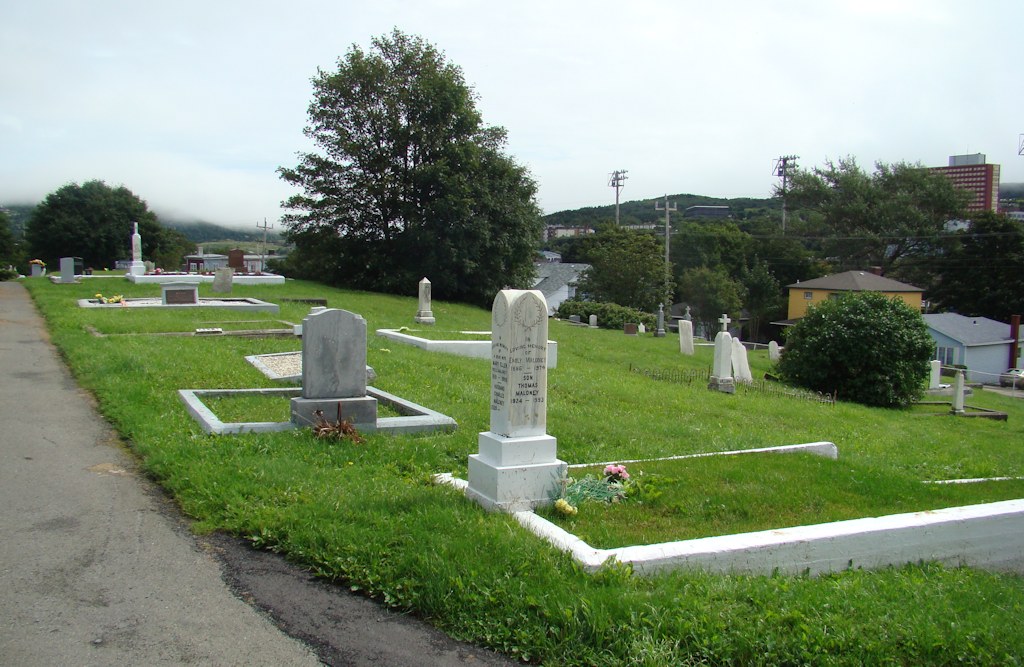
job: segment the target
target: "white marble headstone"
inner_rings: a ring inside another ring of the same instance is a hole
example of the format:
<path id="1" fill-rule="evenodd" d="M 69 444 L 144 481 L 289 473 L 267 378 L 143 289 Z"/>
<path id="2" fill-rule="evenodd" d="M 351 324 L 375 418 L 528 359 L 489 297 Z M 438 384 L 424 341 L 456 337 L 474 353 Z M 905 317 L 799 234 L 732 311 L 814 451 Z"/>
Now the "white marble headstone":
<path id="1" fill-rule="evenodd" d="M 692 322 L 688 320 L 679 320 L 679 339 L 680 353 L 691 356 L 694 355 L 694 348 L 693 329 Z"/>
<path id="2" fill-rule="evenodd" d="M 930 360 L 930 372 L 929 389 L 939 389 L 941 382 L 941 361 L 937 360 Z"/>
<path id="3" fill-rule="evenodd" d="M 538 291 L 503 290 L 496 296 L 492 309 L 492 350 L 490 432 L 507 437 L 519 437 L 545 434 L 546 429 L 547 373 L 547 338 L 548 324 L 546 303 Z"/>
<path id="4" fill-rule="evenodd" d="M 739 338 L 733 338 L 732 343 L 732 374 L 735 382 L 741 382 L 747 384 L 752 384 L 753 380 L 748 357 L 747 349 Z"/>
<path id="5" fill-rule="evenodd" d="M 414 320 L 418 323 L 432 325 L 436 321 L 432 313 L 431 298 L 431 282 L 425 277 L 418 283 L 418 310 Z"/>
<path id="6" fill-rule="evenodd" d="M 781 355 L 780 348 L 779 344 L 773 340 L 769 342 L 768 347 L 769 361 L 775 362 L 779 360 Z"/>

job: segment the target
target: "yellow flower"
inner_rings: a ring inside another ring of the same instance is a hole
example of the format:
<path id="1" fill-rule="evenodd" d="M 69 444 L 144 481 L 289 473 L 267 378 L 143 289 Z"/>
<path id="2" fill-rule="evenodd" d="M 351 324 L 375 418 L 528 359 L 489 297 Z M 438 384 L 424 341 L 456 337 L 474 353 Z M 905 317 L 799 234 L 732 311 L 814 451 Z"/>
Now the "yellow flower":
<path id="1" fill-rule="evenodd" d="M 566 516 L 572 516 L 578 514 L 578 509 L 570 504 L 564 498 L 560 498 L 554 502 L 554 507 L 557 512 Z"/>

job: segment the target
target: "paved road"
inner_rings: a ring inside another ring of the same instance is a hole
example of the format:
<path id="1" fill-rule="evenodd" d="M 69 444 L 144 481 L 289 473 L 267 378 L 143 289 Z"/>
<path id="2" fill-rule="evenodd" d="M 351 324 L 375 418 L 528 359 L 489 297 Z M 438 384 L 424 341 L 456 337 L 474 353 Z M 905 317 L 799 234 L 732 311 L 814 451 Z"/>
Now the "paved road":
<path id="1" fill-rule="evenodd" d="M 60 360 L 24 287 L 16 282 L 0 283 L 0 560 L 0 665 L 152 665 L 189 664 L 234 665 L 398 664 L 407 665 L 511 664 L 500 657 L 454 641 L 432 628 L 335 587 L 318 582 L 274 555 L 252 551 L 242 542 L 224 536 L 196 539 L 162 491 L 138 473 L 134 459 L 96 412 L 89 396 L 78 388 Z"/>

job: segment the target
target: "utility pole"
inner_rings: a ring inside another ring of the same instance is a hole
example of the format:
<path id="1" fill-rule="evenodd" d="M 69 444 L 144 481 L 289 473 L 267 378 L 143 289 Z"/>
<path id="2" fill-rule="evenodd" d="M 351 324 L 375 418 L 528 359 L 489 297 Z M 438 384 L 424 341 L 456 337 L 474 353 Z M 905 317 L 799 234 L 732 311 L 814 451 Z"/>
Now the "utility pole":
<path id="1" fill-rule="evenodd" d="M 789 170 L 798 167 L 795 163 L 799 156 L 794 155 L 780 156 L 776 161 L 772 171 L 782 180 L 782 233 L 785 234 L 787 213 L 786 202 L 786 189 Z"/>
<path id="2" fill-rule="evenodd" d="M 615 188 L 615 222 L 617 227 L 620 221 L 619 210 L 619 195 L 620 191 L 624 186 L 624 182 L 628 177 L 626 176 L 627 170 L 616 170 L 610 175 L 609 182 L 609 186 Z"/>
<path id="3" fill-rule="evenodd" d="M 268 225 L 265 217 L 262 226 L 258 221 L 256 224 L 257 228 L 263 229 L 263 241 L 261 251 L 260 270 L 261 274 L 266 268 L 266 261 L 265 257 L 266 253 L 267 235 L 267 230 L 273 228 L 273 225 Z"/>
<path id="4" fill-rule="evenodd" d="M 654 202 L 656 211 L 665 210 L 665 299 L 669 298 L 669 285 L 671 277 L 670 258 L 670 235 L 671 231 L 670 224 L 670 213 L 677 211 L 677 205 L 670 202 L 666 193 L 664 206 L 660 206 L 658 201 Z"/>
<path id="5" fill-rule="evenodd" d="M 1019 134 L 1018 155 L 1020 156 L 1024 156 L 1024 134 Z"/>

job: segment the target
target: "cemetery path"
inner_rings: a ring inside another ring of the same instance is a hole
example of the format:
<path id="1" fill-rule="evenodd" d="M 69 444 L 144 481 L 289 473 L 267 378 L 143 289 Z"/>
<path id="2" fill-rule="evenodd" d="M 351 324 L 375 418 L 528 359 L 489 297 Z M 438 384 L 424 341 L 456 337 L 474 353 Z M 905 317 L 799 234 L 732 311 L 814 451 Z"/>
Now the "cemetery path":
<path id="1" fill-rule="evenodd" d="M 457 643 L 432 627 L 315 579 L 277 556 L 252 550 L 244 542 L 224 536 L 195 537 L 171 500 L 139 471 L 136 461 L 94 407 L 90 396 L 78 388 L 50 342 L 44 325 L 21 283 L 0 282 L 0 407 L 0 534 L 0 664 L 172 665 L 185 663 L 275 665 L 345 664 L 500 665 L 514 664 L 474 646 Z"/>

